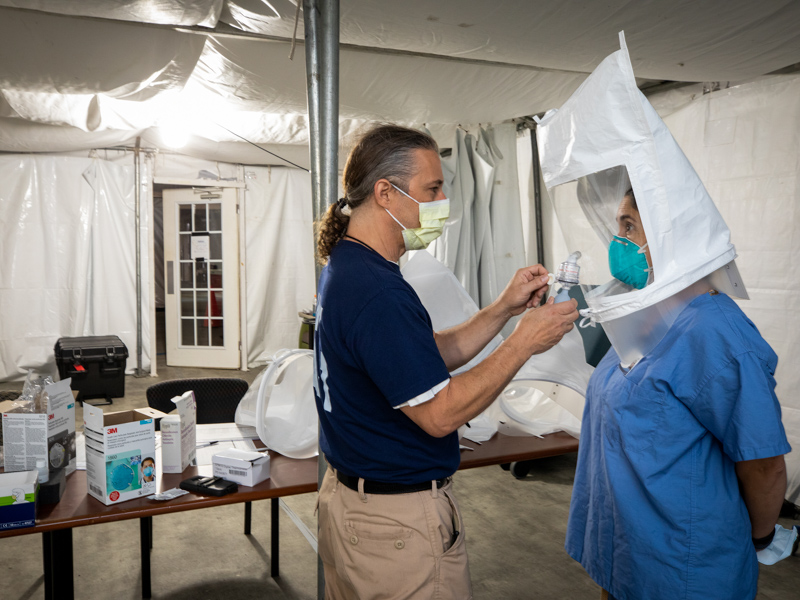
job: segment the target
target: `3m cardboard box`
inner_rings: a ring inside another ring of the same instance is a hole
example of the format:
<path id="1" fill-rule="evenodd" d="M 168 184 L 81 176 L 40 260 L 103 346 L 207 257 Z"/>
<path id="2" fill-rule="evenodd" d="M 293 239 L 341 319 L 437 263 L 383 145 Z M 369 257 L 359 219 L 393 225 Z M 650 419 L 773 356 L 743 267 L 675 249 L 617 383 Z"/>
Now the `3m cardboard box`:
<path id="1" fill-rule="evenodd" d="M 4 530 L 35 526 L 36 503 L 38 488 L 38 474 L 36 470 L 0 474 L 0 531 Z"/>
<path id="2" fill-rule="evenodd" d="M 86 443 L 86 468 L 89 494 L 108 505 L 152 494 L 157 491 L 154 419 L 165 416 L 163 412 L 150 408 L 104 413 L 101 408 L 84 404 L 84 431 Z"/>
<path id="3" fill-rule="evenodd" d="M 270 459 L 269 454 L 231 448 L 220 451 L 212 457 L 213 473 L 215 477 L 220 477 L 244 486 L 254 486 L 270 477 Z"/>
<path id="4" fill-rule="evenodd" d="M 161 419 L 160 424 L 162 452 L 162 473 L 182 473 L 196 458 L 196 403 L 193 391 L 188 391 L 181 396 L 177 396 L 172 399 L 177 409 L 177 414 L 169 414 Z"/>
<path id="5" fill-rule="evenodd" d="M 74 395 L 70 388 L 70 378 L 44 387 L 48 397 L 48 410 L 47 414 L 19 413 L 13 407 L 16 401 L 7 401 L 0 403 L 2 422 L 4 454 L 3 459 L 5 472 L 34 470 L 38 459 L 44 459 L 49 468 L 52 477 L 62 469 L 68 474 L 76 470 L 75 411 L 75 402 Z"/>

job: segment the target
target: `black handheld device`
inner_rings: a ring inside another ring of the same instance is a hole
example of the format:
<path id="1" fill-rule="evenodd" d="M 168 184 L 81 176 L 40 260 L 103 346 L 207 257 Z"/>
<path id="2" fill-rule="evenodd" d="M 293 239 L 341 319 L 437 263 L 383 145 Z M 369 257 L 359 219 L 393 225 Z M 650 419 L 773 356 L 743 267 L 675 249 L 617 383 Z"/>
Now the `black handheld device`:
<path id="1" fill-rule="evenodd" d="M 203 495 L 220 496 L 238 491 L 238 485 L 234 482 L 228 481 L 218 477 L 197 475 L 181 482 L 180 488 L 185 490 Z"/>

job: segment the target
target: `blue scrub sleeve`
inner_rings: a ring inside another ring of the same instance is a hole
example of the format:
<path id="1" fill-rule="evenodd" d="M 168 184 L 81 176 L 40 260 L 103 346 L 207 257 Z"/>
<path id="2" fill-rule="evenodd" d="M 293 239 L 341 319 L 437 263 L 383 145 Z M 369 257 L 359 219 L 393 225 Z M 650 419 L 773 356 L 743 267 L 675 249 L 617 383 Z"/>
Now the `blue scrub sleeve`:
<path id="1" fill-rule="evenodd" d="M 368 303 L 355 321 L 346 341 L 360 365 L 393 407 L 397 407 L 448 379 L 449 374 L 435 341 L 431 321 L 425 309 L 413 291 L 400 288 L 389 288 L 384 290 Z"/>
<path id="2" fill-rule="evenodd" d="M 736 462 L 764 458 L 786 454 L 791 450 L 781 420 L 781 407 L 774 392 L 775 381 L 767 365 L 752 352 L 747 352 L 737 356 L 710 378 L 695 399 L 690 408 L 696 417 L 722 444 L 724 451 L 730 459 Z"/>

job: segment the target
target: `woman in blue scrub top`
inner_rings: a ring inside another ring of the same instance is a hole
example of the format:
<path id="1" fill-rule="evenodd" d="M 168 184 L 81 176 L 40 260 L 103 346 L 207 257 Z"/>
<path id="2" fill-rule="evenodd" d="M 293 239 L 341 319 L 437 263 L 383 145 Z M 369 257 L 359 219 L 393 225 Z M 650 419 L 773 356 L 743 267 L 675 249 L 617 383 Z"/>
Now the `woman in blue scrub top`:
<path id="1" fill-rule="evenodd" d="M 782 426 L 780 406 L 774 392 L 777 357 L 750 320 L 728 296 L 711 290 L 691 300 L 656 347 L 628 370 L 623 368 L 613 347 L 598 366 L 589 383 L 565 549 L 611 597 L 619 600 L 680 599 L 753 599 L 756 594 L 758 570 L 756 551 L 770 543 L 786 490 L 786 473 L 783 455 L 791 450 Z M 632 191 L 627 194 L 618 211 L 619 237 L 634 241 L 651 267 L 646 239 Z"/>

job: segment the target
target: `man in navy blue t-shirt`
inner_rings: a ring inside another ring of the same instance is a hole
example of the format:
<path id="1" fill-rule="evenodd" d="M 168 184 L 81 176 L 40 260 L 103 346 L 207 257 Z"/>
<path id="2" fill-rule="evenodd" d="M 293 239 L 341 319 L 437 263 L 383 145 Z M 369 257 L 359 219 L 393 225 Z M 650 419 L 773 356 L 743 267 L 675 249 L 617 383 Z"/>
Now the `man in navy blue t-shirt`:
<path id="1" fill-rule="evenodd" d="M 320 556 L 324 564 L 327 598 L 472 598 L 463 528 L 450 478 L 460 463 L 457 428 L 482 412 L 497 396 L 530 355 L 548 350 L 571 328 L 578 315 L 575 301 L 538 306 L 546 289 L 547 271 L 539 265 L 520 269 L 496 301 L 459 326 L 434 333 L 429 316 L 413 289 L 402 278 L 397 262 L 404 251 L 422 249 L 439 234 L 448 214 L 448 201 L 442 192 L 443 176 L 436 143 L 425 133 L 392 125 L 380 125 L 367 132 L 350 152 L 343 179 L 345 197 L 330 207 L 319 227 L 318 246 L 320 258 L 328 261 L 319 282 L 315 345 L 315 392 L 321 427 L 320 446 L 330 465 L 320 492 Z M 468 372 L 452 377 L 448 373 L 470 361 L 500 330 L 510 318 L 524 313 L 513 333 L 489 357 Z"/>

